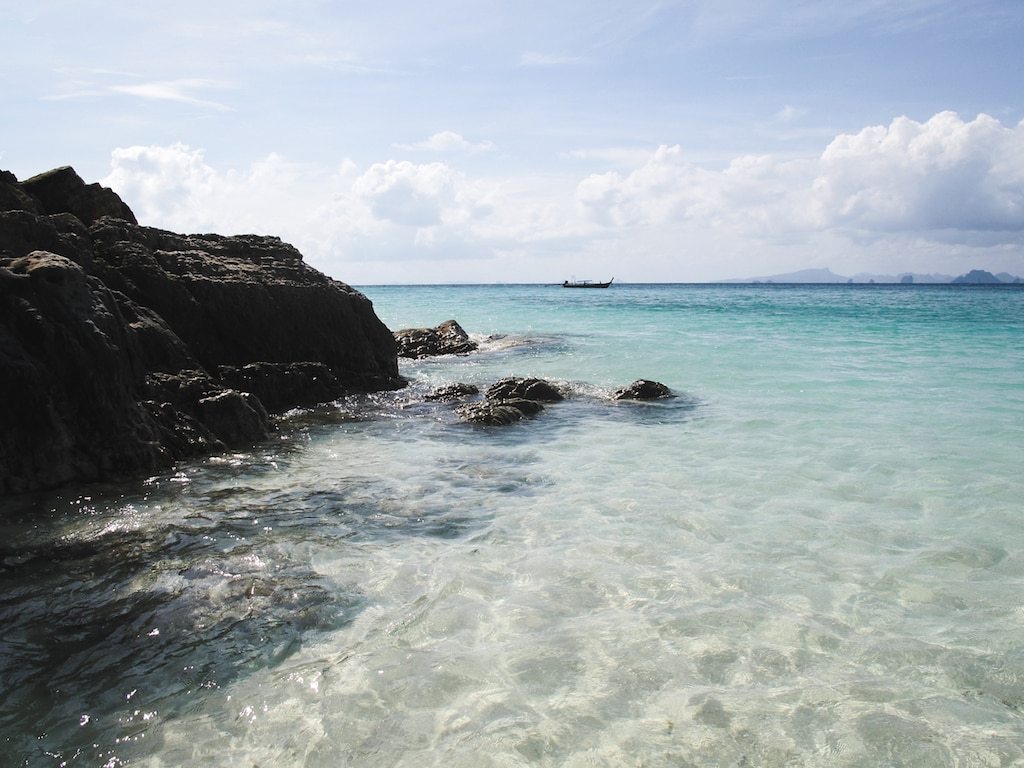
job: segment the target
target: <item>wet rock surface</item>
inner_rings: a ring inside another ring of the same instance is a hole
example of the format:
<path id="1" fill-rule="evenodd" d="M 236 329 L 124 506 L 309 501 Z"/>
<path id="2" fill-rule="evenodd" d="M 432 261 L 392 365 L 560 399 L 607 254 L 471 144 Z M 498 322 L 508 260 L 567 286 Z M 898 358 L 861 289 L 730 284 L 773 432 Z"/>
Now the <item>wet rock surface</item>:
<path id="1" fill-rule="evenodd" d="M 345 394 L 398 388 L 405 385 L 398 372 L 396 342 L 363 294 L 305 264 L 299 251 L 274 236 L 183 235 L 138 225 L 129 207 L 111 190 L 85 182 L 67 166 L 19 182 L 11 172 L 0 173 L 0 493 L 22 492 L 73 481 L 104 480 L 169 466 L 173 461 L 265 438 L 272 426 L 267 413 L 332 400 Z M 442 334 L 455 339 L 457 323 Z"/>
<path id="2" fill-rule="evenodd" d="M 652 380 L 640 379 L 623 388 L 617 389 L 613 396 L 617 400 L 653 400 L 673 397 L 673 393 L 666 385 Z"/>
<path id="3" fill-rule="evenodd" d="M 438 401 L 442 402 L 459 400 L 478 395 L 480 390 L 476 385 L 461 383 L 450 384 L 438 388 L 426 396 L 426 401 Z"/>
<path id="4" fill-rule="evenodd" d="M 519 399 L 507 400 L 486 400 L 472 403 L 459 407 L 456 411 L 461 420 L 469 423 L 493 426 L 506 426 L 514 423 L 529 415 L 533 415 L 544 409 L 543 405 L 535 401 Z"/>
<path id="5" fill-rule="evenodd" d="M 434 328 L 423 328 L 403 329 L 395 332 L 394 337 L 398 347 L 398 356 L 412 359 L 451 354 L 465 354 L 477 350 L 478 346 L 455 320 L 448 320 Z"/>
<path id="6" fill-rule="evenodd" d="M 454 408 L 455 415 L 463 422 L 492 426 L 506 426 L 541 413 L 547 405 L 561 402 L 571 395 L 573 400 L 589 402 L 588 408 L 592 413 L 594 405 L 622 400 L 648 401 L 669 399 L 677 396 L 665 385 L 654 381 L 642 379 L 612 392 L 602 392 L 598 388 L 583 384 L 558 384 L 535 378 L 507 377 L 488 387 L 482 399 L 475 397 L 477 389 L 474 385 L 455 384 L 439 388 L 425 397 L 426 401 L 447 401 L 472 399 Z M 685 398 L 680 404 L 680 409 L 692 408 L 694 401 Z"/>
<path id="7" fill-rule="evenodd" d="M 558 402 L 564 399 L 564 396 L 555 385 L 541 379 L 533 378 L 508 377 L 497 382 L 487 390 L 486 396 L 488 400 L 521 399 L 532 400 L 540 402 Z"/>

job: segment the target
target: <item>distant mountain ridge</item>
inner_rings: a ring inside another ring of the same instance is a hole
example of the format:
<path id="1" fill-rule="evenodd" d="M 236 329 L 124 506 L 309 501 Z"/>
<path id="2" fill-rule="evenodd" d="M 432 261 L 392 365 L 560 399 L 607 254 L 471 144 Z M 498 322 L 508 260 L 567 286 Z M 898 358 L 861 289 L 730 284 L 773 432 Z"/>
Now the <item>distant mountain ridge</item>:
<path id="1" fill-rule="evenodd" d="M 837 274 L 826 268 L 814 268 L 767 276 L 723 280 L 718 282 L 727 283 L 788 283 L 809 284 L 813 283 L 836 284 L 858 284 L 867 283 L 890 284 L 1017 284 L 1024 283 L 1024 278 L 1004 272 L 996 274 L 983 270 L 975 269 L 957 277 L 941 274 L 901 273 L 897 275 L 888 275 L 865 273 L 859 273 L 849 277 Z"/>

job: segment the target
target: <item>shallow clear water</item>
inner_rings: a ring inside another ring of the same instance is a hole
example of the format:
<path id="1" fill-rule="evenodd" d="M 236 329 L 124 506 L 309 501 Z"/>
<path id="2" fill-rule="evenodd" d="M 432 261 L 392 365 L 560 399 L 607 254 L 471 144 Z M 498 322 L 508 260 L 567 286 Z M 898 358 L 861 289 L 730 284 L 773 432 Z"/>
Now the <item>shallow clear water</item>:
<path id="1" fill-rule="evenodd" d="M 570 291 L 544 286 L 367 288 L 380 316 L 392 328 L 428 325 L 453 317 L 484 342 L 480 354 L 403 364 L 411 388 L 288 416 L 274 440 L 252 451 L 185 465 L 145 481 L 7 499 L 0 537 L 0 747 L 12 765 L 705 766 L 1003 766 L 1024 764 L 1024 352 L 1024 289 L 938 287 L 616 286 L 606 291 Z M 511 428 L 474 428 L 456 422 L 450 405 L 422 403 L 432 386 L 457 381 L 486 385 L 510 373 L 558 379 L 574 396 Z M 612 403 L 609 391 L 640 376 L 664 381 L 679 397 L 652 404 Z"/>

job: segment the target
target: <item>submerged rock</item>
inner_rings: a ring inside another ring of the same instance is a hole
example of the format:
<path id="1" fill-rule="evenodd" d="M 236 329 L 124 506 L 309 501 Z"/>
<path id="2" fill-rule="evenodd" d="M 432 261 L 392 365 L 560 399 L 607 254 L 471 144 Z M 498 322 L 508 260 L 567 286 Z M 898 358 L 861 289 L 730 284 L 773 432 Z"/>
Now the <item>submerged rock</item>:
<path id="1" fill-rule="evenodd" d="M 643 379 L 635 381 L 629 385 L 618 390 L 613 394 L 613 398 L 617 400 L 629 399 L 630 400 L 648 400 L 669 398 L 673 396 L 671 390 L 665 385 L 659 382 Z"/>
<path id="2" fill-rule="evenodd" d="M 60 168 L 19 183 L 14 175 L 0 170 L 0 414 L 0 493 L 20 492 L 76 481 L 102 480 L 168 466 L 175 460 L 266 438 L 270 425 L 267 413 L 334 399 L 346 393 L 399 388 L 405 384 L 398 371 L 396 341 L 362 294 L 306 265 L 297 249 L 272 236 L 183 235 L 138 225 L 131 211 L 112 190 L 84 182 L 71 168 Z"/>
<path id="3" fill-rule="evenodd" d="M 526 416 L 532 416 L 544 410 L 543 402 L 555 402 L 564 398 L 551 385 L 539 379 L 506 378 L 488 388 L 485 400 L 468 404 L 456 409 L 458 416 L 465 422 L 489 425 L 508 425 L 520 420 Z"/>
<path id="4" fill-rule="evenodd" d="M 449 354 L 466 354 L 476 350 L 478 346 L 455 320 L 448 320 L 433 328 L 425 328 L 403 329 L 395 332 L 394 337 L 398 347 L 398 356 L 412 359 Z"/>
<path id="5" fill-rule="evenodd" d="M 508 399 L 504 400 L 488 400 L 468 404 L 460 407 L 455 411 L 464 422 L 494 426 L 506 426 L 516 422 L 529 415 L 533 415 L 544 409 L 543 405 L 536 401 L 521 399 Z"/>
<path id="6" fill-rule="evenodd" d="M 431 393 L 426 396 L 426 401 L 451 401 L 458 400 L 477 395 L 479 394 L 479 389 L 476 385 L 461 383 L 456 383 L 437 388 Z"/>
<path id="7" fill-rule="evenodd" d="M 531 378 L 508 377 L 497 382 L 488 389 L 486 394 L 487 400 L 522 399 L 532 400 L 540 402 L 557 402 L 564 399 L 564 395 L 552 384 L 541 379 Z"/>

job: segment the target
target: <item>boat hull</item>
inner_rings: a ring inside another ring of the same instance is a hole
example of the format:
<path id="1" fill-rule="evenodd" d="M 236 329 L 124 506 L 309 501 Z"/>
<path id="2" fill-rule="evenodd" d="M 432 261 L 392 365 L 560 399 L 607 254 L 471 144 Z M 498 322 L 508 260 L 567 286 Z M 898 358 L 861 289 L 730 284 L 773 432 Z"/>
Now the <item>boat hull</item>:
<path id="1" fill-rule="evenodd" d="M 595 289 L 600 288 L 609 288 L 612 284 L 614 278 L 606 282 L 576 281 L 564 281 L 562 285 L 563 288 L 591 288 Z"/>

